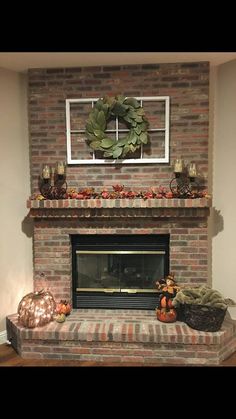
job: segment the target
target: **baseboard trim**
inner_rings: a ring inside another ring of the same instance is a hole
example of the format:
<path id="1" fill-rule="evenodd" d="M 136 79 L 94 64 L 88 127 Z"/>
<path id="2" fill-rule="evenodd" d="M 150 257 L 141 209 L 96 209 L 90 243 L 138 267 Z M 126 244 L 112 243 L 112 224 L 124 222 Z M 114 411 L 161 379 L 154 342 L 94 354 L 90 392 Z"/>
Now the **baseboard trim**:
<path id="1" fill-rule="evenodd" d="M 7 342 L 7 332 L 6 330 L 1 332 L 0 333 L 0 344 L 3 344 Z"/>

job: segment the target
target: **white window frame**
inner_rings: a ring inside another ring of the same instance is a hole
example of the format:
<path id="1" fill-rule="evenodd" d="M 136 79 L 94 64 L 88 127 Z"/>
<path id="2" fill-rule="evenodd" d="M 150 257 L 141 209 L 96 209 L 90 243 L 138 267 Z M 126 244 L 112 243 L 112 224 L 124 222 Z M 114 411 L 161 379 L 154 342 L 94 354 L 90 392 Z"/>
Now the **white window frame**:
<path id="1" fill-rule="evenodd" d="M 66 99 L 66 124 L 67 146 L 67 162 L 69 165 L 78 164 L 82 165 L 87 164 L 138 164 L 169 163 L 169 124 L 170 104 L 170 100 L 169 96 L 153 96 L 149 97 L 135 97 L 140 103 L 142 107 L 143 101 L 147 101 L 151 102 L 156 101 L 160 101 L 165 102 L 165 128 L 158 128 L 148 129 L 148 132 L 165 132 L 165 143 L 164 148 L 165 150 L 164 157 L 156 158 L 143 158 L 143 149 L 141 144 L 141 154 L 139 158 L 131 159 L 95 159 L 95 152 L 93 152 L 93 157 L 90 159 L 72 159 L 71 154 L 71 134 L 81 133 L 85 133 L 85 129 L 75 130 L 71 130 L 70 115 L 70 107 L 71 103 L 91 103 L 92 107 L 100 98 Z M 115 131 L 116 135 L 116 139 L 118 139 L 118 132 L 125 132 L 130 130 L 128 129 L 118 129 L 118 118 L 116 118 L 116 130 L 105 130 L 110 133 Z"/>

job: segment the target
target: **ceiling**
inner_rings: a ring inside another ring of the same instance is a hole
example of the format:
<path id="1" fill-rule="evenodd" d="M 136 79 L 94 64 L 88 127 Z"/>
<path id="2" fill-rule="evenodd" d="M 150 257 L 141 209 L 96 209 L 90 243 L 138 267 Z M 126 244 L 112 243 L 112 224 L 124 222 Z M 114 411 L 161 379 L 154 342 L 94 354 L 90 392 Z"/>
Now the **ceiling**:
<path id="1" fill-rule="evenodd" d="M 190 62 L 199 61 L 209 61 L 212 66 L 216 66 L 232 60 L 236 59 L 236 52 L 63 52 L 2 52 L 0 55 L 0 68 L 26 73 L 28 69 L 33 68 L 74 67 L 86 66 L 109 65 L 139 64 L 152 63 Z"/>

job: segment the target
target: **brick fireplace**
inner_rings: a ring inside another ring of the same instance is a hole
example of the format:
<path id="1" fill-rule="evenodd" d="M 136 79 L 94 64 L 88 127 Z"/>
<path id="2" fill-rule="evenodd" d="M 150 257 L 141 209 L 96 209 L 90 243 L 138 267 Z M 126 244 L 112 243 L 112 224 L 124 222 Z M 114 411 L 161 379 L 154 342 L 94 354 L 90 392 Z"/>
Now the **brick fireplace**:
<path id="1" fill-rule="evenodd" d="M 170 234 L 170 268 L 175 271 L 179 285 L 198 285 L 207 283 L 207 218 L 211 204 L 210 199 L 202 198 L 193 200 L 164 199 L 136 200 L 75 200 L 45 201 L 29 200 L 27 204 L 30 211 L 30 216 L 34 218 L 34 245 L 35 291 L 44 288 L 49 289 L 57 299 L 72 299 L 72 281 L 71 236 L 81 234 L 99 235 L 136 234 L 142 235 L 163 234 Z M 27 330 L 19 324 L 16 315 L 8 316 L 7 321 L 8 338 L 19 354 L 24 358 L 68 359 L 116 363 L 124 366 L 126 362 L 135 365 L 217 365 L 236 350 L 236 326 L 227 315 L 220 331 L 212 333 L 194 330 L 181 321 L 165 324 L 157 321 L 154 310 L 77 309 L 73 311 L 65 323 L 60 324 L 52 322 L 45 326 Z"/>
<path id="2" fill-rule="evenodd" d="M 66 160 L 66 142 L 65 99 L 101 97 L 107 94 L 114 96 L 121 93 L 127 96 L 170 96 L 170 163 L 166 164 L 67 166 L 68 187 L 78 190 L 86 187 L 109 188 L 119 183 L 133 190 L 143 190 L 161 185 L 168 188 L 172 175 L 174 158 L 182 157 L 187 162 L 195 161 L 207 189 L 208 170 L 209 62 L 193 63 L 153 64 L 122 66 L 45 69 L 33 69 L 29 71 L 29 112 L 32 195 L 39 192 L 38 178 L 44 164 L 54 165 L 58 160 Z M 29 199 L 27 203 L 29 215 L 34 221 L 33 245 L 34 253 L 34 290 L 49 289 L 57 301 L 64 299 L 72 300 L 72 253 L 71 238 L 76 235 L 162 235 L 169 235 L 169 266 L 180 286 L 196 286 L 210 283 L 208 276 L 208 217 L 212 200 L 205 198 L 191 199 L 137 199 L 39 200 Z M 156 364 L 217 364 L 236 349 L 235 327 L 227 317 L 221 331 L 215 333 L 199 332 L 180 322 L 173 324 L 162 324 L 156 320 L 154 310 L 121 310 L 79 309 L 74 311 L 64 324 L 51 323 L 43 328 L 28 330 L 20 326 L 15 315 L 7 317 L 8 337 L 12 339 L 12 344 L 23 357 L 92 360 L 108 360 L 122 363 L 127 361 Z"/>
<path id="3" fill-rule="evenodd" d="M 66 160 L 66 134 L 65 99 L 96 97 L 121 94 L 132 97 L 137 96 L 170 96 L 170 164 L 86 165 L 68 165 L 67 170 L 68 188 L 81 189 L 87 187 L 112 189 L 112 185 L 121 184 L 132 190 L 146 190 L 151 187 L 163 186 L 168 188 L 173 174 L 173 160 L 181 156 L 187 164 L 192 161 L 196 163 L 204 185 L 207 189 L 208 167 L 209 74 L 209 62 L 200 62 L 196 63 L 174 63 L 71 68 L 39 69 L 29 69 L 29 118 L 31 149 L 31 171 L 32 193 L 38 193 L 39 189 L 38 178 L 44 164 L 54 165 L 58 160 Z M 207 254 L 208 250 L 207 221 L 210 203 L 206 200 L 125 200 L 102 200 L 82 201 L 29 201 L 30 216 L 34 218 L 34 284 L 35 290 L 49 284 L 57 299 L 64 298 L 71 299 L 71 253 L 70 236 L 78 234 L 170 234 L 170 269 L 176 272 L 176 280 L 184 284 L 200 285 L 207 282 Z"/>
<path id="4" fill-rule="evenodd" d="M 44 288 L 49 288 L 53 293 L 56 299 L 72 299 L 72 257 L 71 236 L 79 234 L 100 235 L 151 235 L 170 234 L 170 269 L 176 273 L 176 280 L 182 285 L 201 285 L 207 283 L 207 259 L 208 255 L 207 228 L 207 218 L 211 203 L 210 199 L 203 198 L 194 200 L 172 199 L 150 199 L 146 201 L 138 199 L 106 200 L 102 199 L 94 200 L 52 200 L 45 201 L 29 200 L 30 216 L 34 218 L 34 276 L 35 291 Z"/>

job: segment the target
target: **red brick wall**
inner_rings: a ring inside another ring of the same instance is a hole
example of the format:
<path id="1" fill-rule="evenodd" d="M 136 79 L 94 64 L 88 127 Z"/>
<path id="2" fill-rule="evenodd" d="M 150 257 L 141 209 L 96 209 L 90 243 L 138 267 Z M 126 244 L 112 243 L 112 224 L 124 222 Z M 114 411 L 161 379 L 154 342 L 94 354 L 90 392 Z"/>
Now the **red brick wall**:
<path id="1" fill-rule="evenodd" d="M 107 94 L 111 95 L 122 94 L 128 96 L 154 96 L 163 95 L 170 96 L 170 164 L 111 165 L 72 165 L 67 168 L 68 186 L 80 189 L 91 185 L 98 189 L 120 183 L 130 188 L 146 189 L 151 186 L 168 185 L 172 176 L 171 164 L 176 157 L 182 157 L 186 162 L 195 161 L 201 173 L 206 177 L 208 169 L 209 64 L 205 62 L 187 63 L 152 65 L 140 65 L 80 68 L 36 69 L 29 71 L 29 120 L 31 143 L 31 168 L 32 192 L 38 192 L 38 177 L 45 163 L 52 165 L 59 160 L 66 160 L 65 98 L 102 97 Z M 182 218 L 176 214 L 174 218 L 147 218 L 127 220 L 111 218 L 100 220 L 95 217 L 88 219 L 70 219 L 35 220 L 34 237 L 35 290 L 44 287 L 50 289 L 58 300 L 62 298 L 71 298 L 71 255 L 70 234 L 159 234 L 170 233 L 170 269 L 175 271 L 177 281 L 181 284 L 198 284 L 207 282 L 207 214 L 203 218 L 199 212 L 200 219 L 196 214 L 192 217 Z"/>
<path id="2" fill-rule="evenodd" d="M 38 192 L 38 177 L 44 163 L 53 164 L 60 160 L 66 160 L 65 98 L 102 97 L 107 94 L 111 95 L 122 94 L 128 96 L 152 96 L 165 95 L 170 96 L 170 165 L 176 157 L 182 156 L 186 162 L 195 161 L 202 174 L 207 178 L 208 162 L 208 138 L 209 62 L 200 62 L 199 63 L 151 64 L 140 65 L 45 69 L 34 69 L 29 71 L 29 121 L 31 144 L 31 168 L 32 192 Z M 104 186 L 108 187 L 117 183 L 123 184 L 127 187 L 147 189 L 149 186 L 168 185 L 172 175 L 172 167 L 168 164 L 143 164 L 141 165 L 125 165 L 69 166 L 67 172 L 68 186 L 78 188 L 93 186 L 99 189 Z"/>

